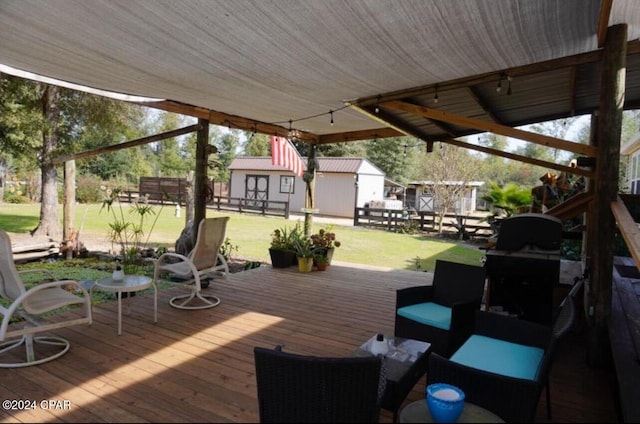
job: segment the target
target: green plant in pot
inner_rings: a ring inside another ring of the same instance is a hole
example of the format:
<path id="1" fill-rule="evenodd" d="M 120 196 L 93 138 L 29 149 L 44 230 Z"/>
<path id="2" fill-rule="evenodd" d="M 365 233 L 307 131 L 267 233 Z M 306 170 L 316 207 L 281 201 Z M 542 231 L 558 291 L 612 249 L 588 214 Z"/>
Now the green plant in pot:
<path id="1" fill-rule="evenodd" d="M 329 258 L 326 254 L 326 253 L 321 251 L 316 253 L 313 258 L 313 262 L 316 267 L 319 271 L 324 271 L 328 268 L 329 264 Z"/>
<path id="2" fill-rule="evenodd" d="M 302 231 L 299 224 L 296 224 L 296 226 L 292 228 L 284 227 L 274 230 L 271 235 L 271 242 L 269 250 L 272 266 L 276 268 L 285 268 L 296 264 L 296 258 L 294 240 L 298 239 L 301 235 Z"/>
<path id="3" fill-rule="evenodd" d="M 307 238 L 300 234 L 300 237 L 296 238 L 294 242 L 295 253 L 297 258 L 298 264 L 298 268 L 300 272 L 309 272 L 313 269 L 314 255 L 317 251 L 316 248 L 312 245 L 311 240 Z"/>

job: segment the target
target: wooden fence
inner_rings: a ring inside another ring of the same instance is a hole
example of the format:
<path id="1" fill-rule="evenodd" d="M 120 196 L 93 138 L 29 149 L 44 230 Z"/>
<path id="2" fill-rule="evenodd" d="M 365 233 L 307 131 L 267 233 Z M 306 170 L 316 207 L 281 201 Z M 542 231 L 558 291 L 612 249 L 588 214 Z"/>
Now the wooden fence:
<path id="1" fill-rule="evenodd" d="M 287 219 L 289 218 L 289 202 L 284 201 L 262 200 L 221 196 L 214 196 L 213 201 L 207 204 L 207 207 L 212 209 L 233 211 L 241 213 L 250 213 L 273 216 L 281 216 Z"/>
<path id="2" fill-rule="evenodd" d="M 354 214 L 354 226 L 363 226 L 379 228 L 383 228 L 389 231 L 400 231 L 412 227 L 424 232 L 434 232 L 438 231 L 438 220 L 437 215 L 433 212 L 415 212 L 410 214 L 403 210 L 391 209 L 380 209 L 364 207 L 362 208 L 356 208 Z M 486 221 L 484 216 L 445 214 L 443 221 L 443 231 L 457 233 L 466 238 L 473 236 L 489 237 L 494 231 L 490 224 Z"/>

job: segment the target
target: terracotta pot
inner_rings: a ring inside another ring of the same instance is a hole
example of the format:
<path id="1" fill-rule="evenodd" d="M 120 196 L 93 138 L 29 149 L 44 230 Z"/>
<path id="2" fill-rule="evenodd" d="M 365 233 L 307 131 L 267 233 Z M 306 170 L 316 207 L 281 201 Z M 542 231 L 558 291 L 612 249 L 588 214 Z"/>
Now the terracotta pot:
<path id="1" fill-rule="evenodd" d="M 328 259 L 328 264 L 330 265 L 332 261 L 332 258 L 335 248 L 318 248 L 318 251 L 324 250 L 325 254 L 323 255 L 326 256 Z M 318 253 L 320 253 L 319 251 Z"/>
<path id="2" fill-rule="evenodd" d="M 316 267 L 318 271 L 324 271 L 329 267 L 329 263 L 325 262 L 323 263 L 316 263 Z"/>

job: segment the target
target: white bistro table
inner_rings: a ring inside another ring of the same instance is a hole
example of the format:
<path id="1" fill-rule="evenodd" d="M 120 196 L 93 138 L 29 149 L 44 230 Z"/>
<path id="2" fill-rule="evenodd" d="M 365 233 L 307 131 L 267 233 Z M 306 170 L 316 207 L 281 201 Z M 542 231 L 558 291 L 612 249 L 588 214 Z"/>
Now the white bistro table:
<path id="1" fill-rule="evenodd" d="M 118 335 L 121 335 L 122 307 L 122 292 L 135 292 L 144 290 L 150 287 L 153 287 L 154 293 L 154 323 L 157 323 L 157 288 L 152 279 L 148 276 L 126 275 L 123 280 L 114 280 L 110 277 L 97 280 L 91 290 L 97 288 L 106 292 L 114 292 L 117 294 L 118 310 Z"/>

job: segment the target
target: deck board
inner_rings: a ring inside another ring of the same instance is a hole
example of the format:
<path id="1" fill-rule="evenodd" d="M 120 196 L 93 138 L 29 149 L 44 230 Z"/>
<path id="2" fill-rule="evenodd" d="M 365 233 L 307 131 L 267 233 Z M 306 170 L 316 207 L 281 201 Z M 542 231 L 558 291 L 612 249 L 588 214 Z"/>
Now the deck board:
<path id="1" fill-rule="evenodd" d="M 375 332 L 393 333 L 395 289 L 430 283 L 432 274 L 335 263 L 325 272 L 299 273 L 296 268 L 276 269 L 266 266 L 235 274 L 215 281 L 208 290 L 223 299 L 217 308 L 195 311 L 176 310 L 168 305 L 169 298 L 181 291 L 177 288 L 159 292 L 157 325 L 153 323 L 153 300 L 150 294 L 139 294 L 131 299 L 131 314 L 123 314 L 122 335 L 117 336 L 116 301 L 95 305 L 93 325 L 61 329 L 56 333 L 69 339 L 72 345 L 70 351 L 62 358 L 43 365 L 21 369 L 0 370 L 0 396 L 7 399 L 70 400 L 71 410 L 0 411 L 1 421 L 11 422 L 258 422 L 258 415 L 253 357 L 253 346 L 273 347 L 281 343 L 287 351 L 324 356 L 347 356 Z M 553 422 L 584 422 L 617 421 L 612 388 L 607 388 L 609 375 L 589 371 L 582 361 L 575 361 L 576 352 L 583 354 L 575 341 L 569 341 L 559 354 L 552 370 Z M 409 395 L 407 402 L 424 398 L 424 376 Z M 543 395 L 537 421 L 547 422 Z M 391 422 L 391 413 L 382 410 L 381 422 Z"/>

